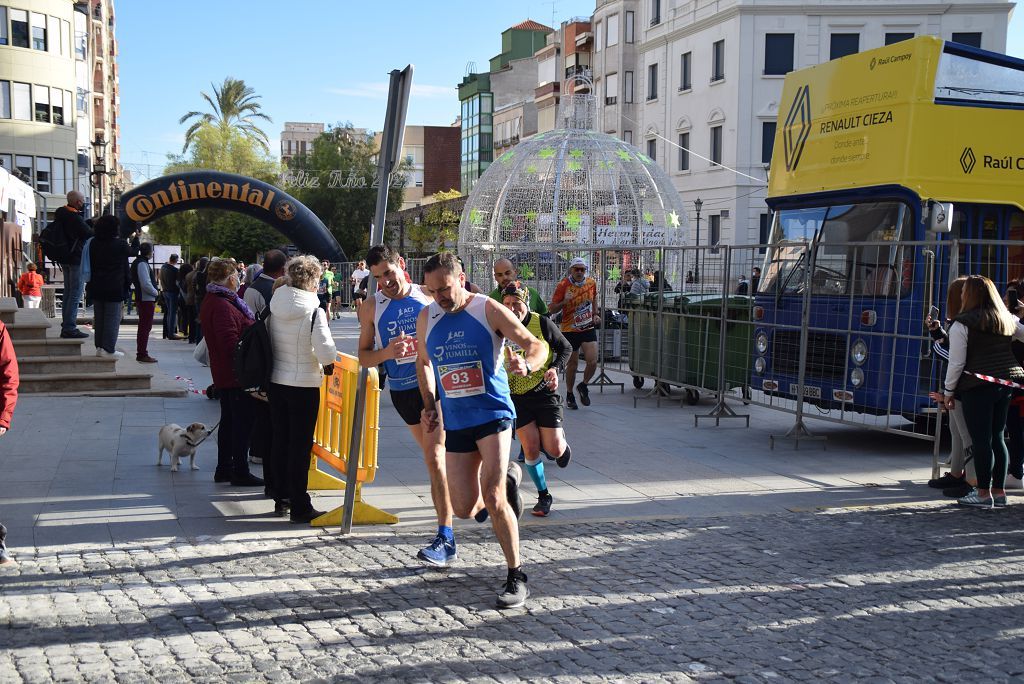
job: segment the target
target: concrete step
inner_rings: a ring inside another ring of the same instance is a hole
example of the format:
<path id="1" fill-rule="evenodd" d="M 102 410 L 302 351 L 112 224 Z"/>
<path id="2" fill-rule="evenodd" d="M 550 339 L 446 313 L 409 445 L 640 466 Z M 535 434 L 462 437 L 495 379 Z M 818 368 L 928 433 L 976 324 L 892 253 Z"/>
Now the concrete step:
<path id="1" fill-rule="evenodd" d="M 24 323 L 43 322 L 50 323 L 50 319 L 46 318 L 41 309 L 29 309 L 21 308 L 7 309 L 0 307 L 0 320 L 6 325 L 17 323 Z"/>
<path id="2" fill-rule="evenodd" d="M 81 356 L 36 356 L 18 355 L 19 374 L 39 375 L 69 373 L 114 373 L 116 365 L 114 358 L 79 355 Z"/>
<path id="3" fill-rule="evenodd" d="M 20 340 L 44 340 L 47 336 L 47 330 L 51 327 L 49 323 L 45 322 L 38 322 L 20 323 L 7 324 L 7 329 L 11 336 L 12 341 L 16 342 Z"/>
<path id="4" fill-rule="evenodd" d="M 67 339 L 56 337 L 50 337 L 43 339 L 31 339 L 13 340 L 16 354 L 20 360 L 21 356 L 33 357 L 82 357 L 82 348 L 87 339 Z"/>
<path id="5" fill-rule="evenodd" d="M 20 379 L 19 391 L 23 393 L 78 393 L 100 391 L 149 390 L 152 376 L 147 373 L 71 373 L 21 374 Z M 121 396 L 119 393 L 111 396 Z"/>

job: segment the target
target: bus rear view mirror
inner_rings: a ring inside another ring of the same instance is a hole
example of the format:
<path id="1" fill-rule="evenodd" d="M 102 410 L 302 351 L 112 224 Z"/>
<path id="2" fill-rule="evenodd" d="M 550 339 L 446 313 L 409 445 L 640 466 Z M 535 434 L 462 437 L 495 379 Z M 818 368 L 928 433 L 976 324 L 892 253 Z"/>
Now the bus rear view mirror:
<path id="1" fill-rule="evenodd" d="M 950 203 L 943 203 L 932 201 L 928 201 L 928 228 L 929 232 L 938 233 L 949 233 L 952 229 L 953 205 Z"/>

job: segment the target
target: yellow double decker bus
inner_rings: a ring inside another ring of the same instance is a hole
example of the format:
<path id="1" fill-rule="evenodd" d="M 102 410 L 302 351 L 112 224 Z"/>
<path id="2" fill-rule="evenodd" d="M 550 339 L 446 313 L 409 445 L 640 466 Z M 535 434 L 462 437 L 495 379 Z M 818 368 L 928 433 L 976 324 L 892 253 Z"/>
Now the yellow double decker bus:
<path id="1" fill-rule="evenodd" d="M 767 201 L 773 213 L 770 243 L 756 297 L 752 386 L 771 395 L 794 396 L 802 364 L 805 399 L 824 408 L 913 417 L 921 415 L 934 372 L 922 322 L 935 305 L 941 306 L 950 272 L 985 274 L 999 285 L 1024 275 L 1024 249 L 1003 243 L 1024 238 L 1024 61 L 931 37 L 920 37 L 787 74 L 780 108 Z M 802 355 L 799 335 L 802 323 L 808 331 Z"/>

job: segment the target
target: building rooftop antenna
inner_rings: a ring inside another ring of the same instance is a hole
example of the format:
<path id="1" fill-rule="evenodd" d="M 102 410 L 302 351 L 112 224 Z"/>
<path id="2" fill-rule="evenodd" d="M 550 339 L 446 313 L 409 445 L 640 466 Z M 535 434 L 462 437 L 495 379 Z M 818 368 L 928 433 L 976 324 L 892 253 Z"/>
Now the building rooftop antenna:
<path id="1" fill-rule="evenodd" d="M 468 77 L 472 75 L 472 74 L 476 72 L 476 65 L 475 61 L 467 61 L 465 76 Z"/>

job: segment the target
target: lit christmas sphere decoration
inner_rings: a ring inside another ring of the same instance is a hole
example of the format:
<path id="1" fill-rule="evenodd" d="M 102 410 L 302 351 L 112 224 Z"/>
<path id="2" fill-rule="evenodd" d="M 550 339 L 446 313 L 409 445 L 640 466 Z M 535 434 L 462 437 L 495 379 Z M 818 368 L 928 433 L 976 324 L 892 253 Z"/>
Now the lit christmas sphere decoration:
<path id="1" fill-rule="evenodd" d="M 568 255 L 602 249 L 625 254 L 658 246 L 683 246 L 688 226 L 683 200 L 664 170 L 640 150 L 612 136 L 594 130 L 595 100 L 594 95 L 563 95 L 559 108 L 557 129 L 530 137 L 498 157 L 477 181 L 468 198 L 459 227 L 459 252 L 467 262 L 472 259 L 477 278 L 484 275 L 482 262 L 490 263 L 494 258 L 540 252 Z"/>

